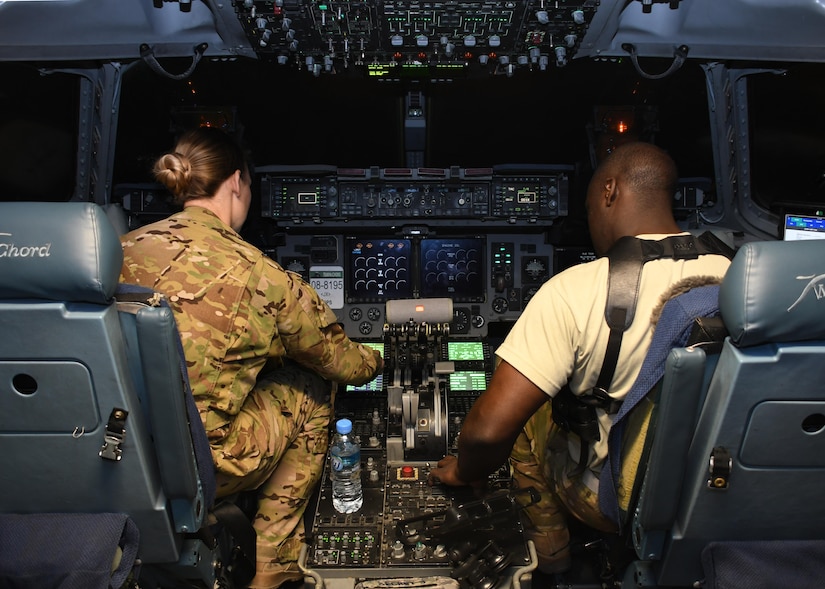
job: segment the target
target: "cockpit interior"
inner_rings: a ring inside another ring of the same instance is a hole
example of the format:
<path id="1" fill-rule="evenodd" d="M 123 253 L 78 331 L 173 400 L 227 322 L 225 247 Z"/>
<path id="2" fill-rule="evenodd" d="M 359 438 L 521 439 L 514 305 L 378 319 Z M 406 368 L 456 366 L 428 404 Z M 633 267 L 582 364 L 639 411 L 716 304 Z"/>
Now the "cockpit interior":
<path id="1" fill-rule="evenodd" d="M 343 589 L 423 588 L 478 589 L 815 587 L 825 578 L 822 492 L 825 488 L 825 131 L 825 9 L 819 0 L 0 0 L 0 448 L 0 587 L 238 588 L 249 586 L 241 555 L 250 541 L 244 509 L 217 510 L 208 447 L 180 362 L 178 334 L 169 307 L 118 284 L 121 235 L 174 214 L 180 207 L 151 174 L 152 164 L 187 129 L 216 126 L 239 140 L 251 155 L 252 205 L 240 233 L 246 241 L 311 285 L 332 310 L 349 337 L 381 352 L 385 370 L 369 383 L 339 389 L 335 414 L 350 419 L 361 446 L 364 507 L 345 516 L 334 509 L 326 470 L 304 518 L 308 537 L 299 562 L 304 579 L 288 587 Z M 544 283 L 567 269 L 597 259 L 587 222 L 586 191 L 594 171 L 615 148 L 633 141 L 653 142 L 674 158 L 680 175 L 671 206 L 680 229 L 697 235 L 710 230 L 737 253 L 718 295 L 725 336 L 714 347 L 679 346 L 661 358 L 654 412 L 655 433 L 643 445 L 641 469 L 622 500 L 623 532 L 611 535 L 573 525 L 573 568 L 561 575 L 540 572 L 520 515 L 531 494 L 513 490 L 507 464 L 489 476 L 486 492 L 430 484 L 428 472 L 442 457 L 456 454 L 464 419 L 496 371 L 496 349 Z M 111 548 L 132 566 L 84 576 L 112 564 Z"/>

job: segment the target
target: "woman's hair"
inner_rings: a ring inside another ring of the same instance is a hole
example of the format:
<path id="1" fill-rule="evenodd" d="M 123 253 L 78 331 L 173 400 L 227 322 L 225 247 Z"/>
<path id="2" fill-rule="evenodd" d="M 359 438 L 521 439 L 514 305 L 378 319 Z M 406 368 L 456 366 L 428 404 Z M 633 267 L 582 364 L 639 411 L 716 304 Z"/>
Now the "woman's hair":
<path id="1" fill-rule="evenodd" d="M 181 136 L 172 152 L 161 156 L 156 162 L 153 168 L 154 177 L 171 191 L 176 201 L 180 204 L 195 198 L 213 197 L 221 184 L 237 170 L 244 174 L 249 173 L 249 162 L 240 146 L 226 132 L 210 127 L 200 127 Z"/>

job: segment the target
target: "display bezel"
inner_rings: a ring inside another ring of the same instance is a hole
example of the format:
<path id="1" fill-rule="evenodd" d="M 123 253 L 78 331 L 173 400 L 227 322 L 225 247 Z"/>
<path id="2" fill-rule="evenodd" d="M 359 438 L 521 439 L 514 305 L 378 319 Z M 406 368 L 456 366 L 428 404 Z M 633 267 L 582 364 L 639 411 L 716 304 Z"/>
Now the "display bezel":
<path id="1" fill-rule="evenodd" d="M 788 241 L 792 241 L 818 239 L 825 239 L 825 217 L 813 215 L 790 214 L 786 214 L 783 235 L 783 240 Z"/>
<path id="2" fill-rule="evenodd" d="M 485 265 L 485 255 L 486 241 L 484 237 L 476 236 L 459 236 L 457 237 L 446 237 L 426 238 L 421 240 L 419 253 L 420 257 L 420 290 L 422 298 L 449 298 L 456 302 L 483 302 L 486 296 Z"/>

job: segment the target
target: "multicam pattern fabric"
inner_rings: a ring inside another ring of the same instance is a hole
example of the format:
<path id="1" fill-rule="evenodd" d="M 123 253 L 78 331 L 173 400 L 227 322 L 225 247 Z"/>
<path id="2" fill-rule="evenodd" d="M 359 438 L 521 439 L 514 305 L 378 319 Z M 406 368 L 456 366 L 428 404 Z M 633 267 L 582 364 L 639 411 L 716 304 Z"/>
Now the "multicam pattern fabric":
<path id="1" fill-rule="evenodd" d="M 182 212 L 122 236 L 124 258 L 121 281 L 149 287 L 165 295 L 174 312 L 183 344 L 192 390 L 208 435 L 218 475 L 219 496 L 260 486 L 258 520 L 259 548 L 267 560 L 295 560 L 303 528 L 299 524 L 308 497 L 320 475 L 327 444 L 327 427 L 331 416 L 330 397 L 336 383 L 361 384 L 374 378 L 383 363 L 378 353 L 349 339 L 326 302 L 299 275 L 286 271 L 203 207 L 186 207 Z"/>
<path id="2" fill-rule="evenodd" d="M 223 223 L 210 211 L 197 207 L 188 207 L 182 212 L 123 236 L 124 259 L 121 280 L 152 288 L 166 295 L 174 312 L 183 343 L 192 389 L 211 441 L 218 442 L 226 436 L 233 416 L 237 415 L 261 373 L 280 367 L 286 356 L 335 383 L 362 384 L 374 377 L 379 361 L 377 353 L 348 339 L 329 308 L 313 289 L 296 274 L 287 272 Z"/>
<path id="3" fill-rule="evenodd" d="M 551 403 L 545 403 L 528 421 L 513 447 L 510 458 L 510 463 L 515 480 L 527 481 L 542 495 L 539 502 L 527 508 L 526 513 L 529 520 L 540 530 L 565 522 L 565 513 L 574 514 L 579 520 L 593 528 L 609 532 L 615 531 L 615 525 L 600 512 L 598 504 L 597 484 L 598 480 L 586 471 L 569 477 L 568 470 L 568 435 L 553 420 Z M 595 485 L 596 491 L 589 487 Z"/>

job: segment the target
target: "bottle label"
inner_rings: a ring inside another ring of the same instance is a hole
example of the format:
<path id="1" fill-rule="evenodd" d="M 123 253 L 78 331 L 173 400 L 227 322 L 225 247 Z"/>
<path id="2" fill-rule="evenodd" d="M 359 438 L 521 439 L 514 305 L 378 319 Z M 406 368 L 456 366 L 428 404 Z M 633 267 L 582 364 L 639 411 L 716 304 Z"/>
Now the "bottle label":
<path id="1" fill-rule="evenodd" d="M 346 468 L 353 468 L 360 465 L 360 451 L 347 456 L 342 456 L 333 453 L 331 456 L 331 466 L 334 471 L 339 472 Z"/>

